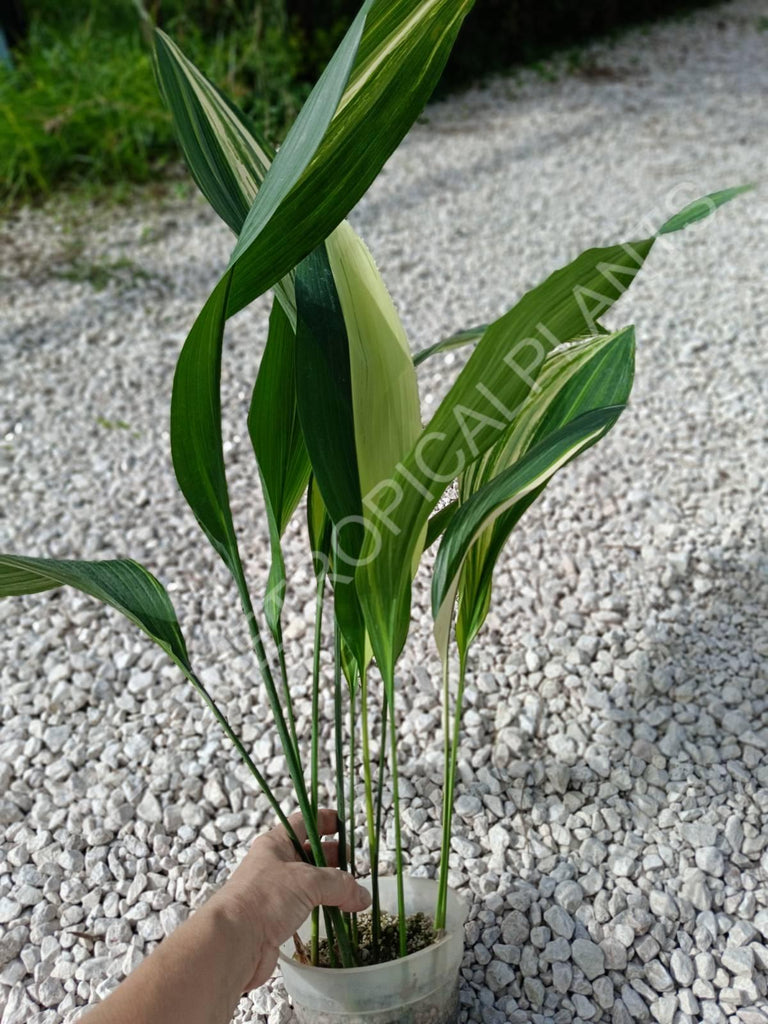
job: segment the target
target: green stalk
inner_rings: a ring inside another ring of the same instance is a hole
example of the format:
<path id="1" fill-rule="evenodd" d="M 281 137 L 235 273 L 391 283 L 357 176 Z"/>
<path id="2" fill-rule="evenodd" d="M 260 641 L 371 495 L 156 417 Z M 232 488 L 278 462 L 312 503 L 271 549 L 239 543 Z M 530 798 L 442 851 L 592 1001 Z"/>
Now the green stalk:
<path id="1" fill-rule="evenodd" d="M 371 867 L 372 881 L 372 893 L 373 945 L 374 953 L 378 954 L 381 938 L 381 914 L 379 884 L 379 853 L 381 841 L 383 810 L 383 795 L 386 760 L 387 702 L 385 697 L 382 702 L 381 723 L 381 737 L 378 770 L 373 851 Z"/>
<path id="2" fill-rule="evenodd" d="M 348 800 L 349 814 L 348 840 L 349 844 L 349 869 L 352 875 L 356 877 L 356 865 L 355 832 L 356 827 L 355 812 L 355 786 L 356 748 L 355 744 L 356 724 L 356 695 L 355 680 L 353 679 L 350 689 L 349 722 L 350 749 L 349 764 L 349 796 Z M 357 954 L 358 944 L 358 920 L 357 913 L 353 913 L 351 923 L 351 934 L 353 947 Z"/>
<path id="3" fill-rule="evenodd" d="M 277 815 L 278 819 L 288 833 L 294 846 L 301 857 L 306 860 L 307 856 L 291 825 L 273 794 L 268 784 L 257 768 L 238 737 L 229 724 L 227 719 L 218 707 L 199 678 L 195 675 L 182 668 L 184 673 L 203 699 L 211 711 L 227 737 L 233 744 Z"/>
<path id="4" fill-rule="evenodd" d="M 293 704 L 289 685 L 281 623 L 278 623 L 274 637 L 277 650 L 280 673 L 290 732 L 296 756 L 300 761 L 300 753 Z"/>
<path id="5" fill-rule="evenodd" d="M 446 664 L 444 672 L 444 714 L 446 758 L 444 768 L 444 790 L 442 824 L 443 829 L 437 903 L 434 926 L 437 931 L 444 930 L 446 923 L 448 876 L 448 867 L 457 761 L 460 736 L 461 717 L 466 673 L 466 652 L 461 652 L 460 657 L 460 664 L 458 688 L 453 721 L 452 743 L 448 733 L 449 715 L 448 669 Z"/>
<path id="6" fill-rule="evenodd" d="M 317 866 L 327 866 L 317 825 L 317 817 L 313 814 L 300 760 L 293 746 L 269 664 L 242 570 L 241 568 L 236 577 L 244 612 L 247 619 L 253 645 L 282 747 L 286 757 L 289 772 L 304 821 L 314 861 Z M 338 943 L 343 966 L 348 967 L 355 966 L 351 946 L 339 908 L 327 908 L 328 914 L 337 932 Z M 332 935 L 328 934 L 329 946 L 332 946 Z"/>
<path id="7" fill-rule="evenodd" d="M 347 871 L 346 831 L 345 783 L 343 741 L 343 697 L 341 663 L 341 634 L 335 621 L 334 636 L 334 718 L 335 752 L 336 795 L 338 825 L 338 844 L 339 870 Z M 351 934 L 351 916 L 345 913 L 344 918 L 349 934 Z"/>
<path id="8" fill-rule="evenodd" d="M 443 666 L 442 695 L 442 715 L 444 758 L 442 803 L 441 823 L 442 835 L 438 887 L 438 893 L 435 917 L 435 927 L 437 931 L 445 927 L 445 896 L 447 892 L 447 880 L 450 845 L 450 832 L 448 824 L 448 809 L 451 803 L 452 796 L 449 792 L 450 765 L 451 761 L 449 668 L 448 658 L 446 656 Z"/>
<path id="9" fill-rule="evenodd" d="M 397 732 L 394 702 L 394 679 L 390 679 L 385 686 L 386 693 L 390 703 L 390 732 L 391 770 L 393 793 L 393 808 L 395 832 L 395 848 L 398 912 L 399 956 L 404 958 L 407 954 L 407 934 L 404 892 L 404 873 L 400 816 L 399 805 L 399 781 L 397 761 Z"/>
<path id="10" fill-rule="evenodd" d="M 370 860 L 373 867 L 375 843 L 375 825 L 369 736 L 368 717 L 368 683 L 367 668 L 362 668 L 361 673 L 361 719 L 363 768 L 365 788 L 366 814 L 366 820 Z"/>
<path id="11" fill-rule="evenodd" d="M 317 816 L 319 800 L 318 773 L 319 757 L 319 699 L 320 677 L 320 655 L 322 639 L 322 617 L 326 576 L 325 570 L 322 566 L 317 573 L 317 580 L 314 633 L 312 689 L 310 787 L 313 812 Z M 319 908 L 314 908 L 311 918 L 311 963 L 317 966 L 319 943 Z M 332 933 L 328 933 L 329 948 L 332 948 Z"/>

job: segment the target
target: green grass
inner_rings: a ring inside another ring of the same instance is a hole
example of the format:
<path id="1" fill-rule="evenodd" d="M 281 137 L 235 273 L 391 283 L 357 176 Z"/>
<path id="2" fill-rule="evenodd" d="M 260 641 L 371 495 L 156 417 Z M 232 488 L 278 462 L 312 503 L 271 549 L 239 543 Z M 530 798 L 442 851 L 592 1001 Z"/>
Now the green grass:
<path id="1" fill-rule="evenodd" d="M 119 4 L 121 18 L 104 19 L 104 0 L 91 13 L 74 22 L 37 6 L 24 47 L 14 52 L 15 70 L 0 67 L 0 208 L 49 195 L 60 186 L 97 187 L 162 181 L 181 158 L 170 123 L 159 96 L 150 57 L 138 31 L 138 21 L 125 2 Z M 197 64 L 251 114 L 268 138 L 278 142 L 300 107 L 308 87 L 295 83 L 296 51 L 276 18 L 268 19 L 258 6 L 253 14 L 204 41 L 184 15 L 169 19 L 165 24 Z"/>

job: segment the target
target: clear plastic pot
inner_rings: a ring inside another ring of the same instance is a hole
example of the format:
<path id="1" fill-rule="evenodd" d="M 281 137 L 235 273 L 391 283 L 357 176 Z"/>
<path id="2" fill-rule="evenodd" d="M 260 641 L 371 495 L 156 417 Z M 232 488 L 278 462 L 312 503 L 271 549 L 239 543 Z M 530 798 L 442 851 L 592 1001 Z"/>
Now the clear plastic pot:
<path id="1" fill-rule="evenodd" d="M 466 905 L 449 890 L 448 894 L 445 937 L 435 944 L 409 956 L 387 963 L 348 969 L 332 969 L 304 965 L 293 959 L 294 947 L 292 939 L 282 946 L 279 959 L 283 979 L 300 1024 L 454 1024 L 458 1017 L 459 970 L 464 946 L 463 926 L 467 913 Z M 437 897 L 437 884 L 434 880 L 406 878 L 404 882 L 406 912 L 408 916 L 421 911 L 433 918 Z M 379 879 L 382 910 L 397 914 L 396 878 L 387 877 Z M 309 941 L 309 922 L 300 931 L 301 940 Z"/>

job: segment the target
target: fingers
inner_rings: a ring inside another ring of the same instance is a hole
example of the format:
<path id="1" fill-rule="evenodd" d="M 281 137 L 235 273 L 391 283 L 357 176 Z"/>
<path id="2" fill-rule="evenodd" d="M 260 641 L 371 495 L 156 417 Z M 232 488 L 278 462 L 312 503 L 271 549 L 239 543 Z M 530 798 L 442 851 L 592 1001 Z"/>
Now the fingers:
<path id="1" fill-rule="evenodd" d="M 337 813 L 335 809 L 324 808 L 319 810 L 318 815 L 318 831 L 321 836 L 335 835 L 339 829 Z"/>
<path id="2" fill-rule="evenodd" d="M 307 832 L 302 813 L 299 810 L 288 817 L 288 821 L 292 828 L 299 842 L 303 844 L 307 839 Z M 278 826 L 275 831 L 281 832 L 289 838 L 286 831 L 283 826 Z"/>
<path id="3" fill-rule="evenodd" d="M 333 835 L 338 832 L 338 817 L 335 809 L 323 808 L 318 811 L 317 825 L 319 834 L 323 836 Z M 307 841 L 307 831 L 302 813 L 299 811 L 289 816 L 288 821 L 293 829 L 299 842 L 305 845 Z M 278 826 L 274 831 L 283 834 L 288 838 L 286 831 L 283 826 Z"/>
<path id="4" fill-rule="evenodd" d="M 321 905 L 339 907 L 342 911 L 351 912 L 359 912 L 366 909 L 371 904 L 371 897 L 367 890 L 357 884 L 350 874 L 330 867 L 326 868 L 311 868 L 312 874 L 312 894 L 315 905 Z"/>
<path id="5" fill-rule="evenodd" d="M 335 868 L 339 866 L 339 845 L 337 840 L 327 841 L 322 842 L 322 848 L 325 858 L 326 865 Z M 311 848 L 308 842 L 304 842 L 304 848 L 307 853 L 311 853 Z"/>

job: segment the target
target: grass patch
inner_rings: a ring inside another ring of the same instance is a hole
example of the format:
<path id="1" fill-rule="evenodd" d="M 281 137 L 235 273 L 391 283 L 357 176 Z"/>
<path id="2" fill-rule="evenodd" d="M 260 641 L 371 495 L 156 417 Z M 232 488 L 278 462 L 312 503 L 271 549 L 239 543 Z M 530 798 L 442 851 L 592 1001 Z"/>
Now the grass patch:
<path id="1" fill-rule="evenodd" d="M 47 196 L 58 186 L 117 186 L 163 180 L 181 156 L 157 89 L 150 56 L 141 38 L 137 20 L 127 2 L 96 2 L 86 15 L 56 12 L 47 0 L 32 5 L 28 38 L 14 53 L 14 69 L 0 68 L 0 207 Z M 279 141 L 301 106 L 309 87 L 295 81 L 297 53 L 275 10 L 268 12 L 258 4 L 248 16 L 244 15 L 205 40 L 186 14 L 172 15 L 164 24 L 198 65 L 245 109 L 272 141 Z"/>

